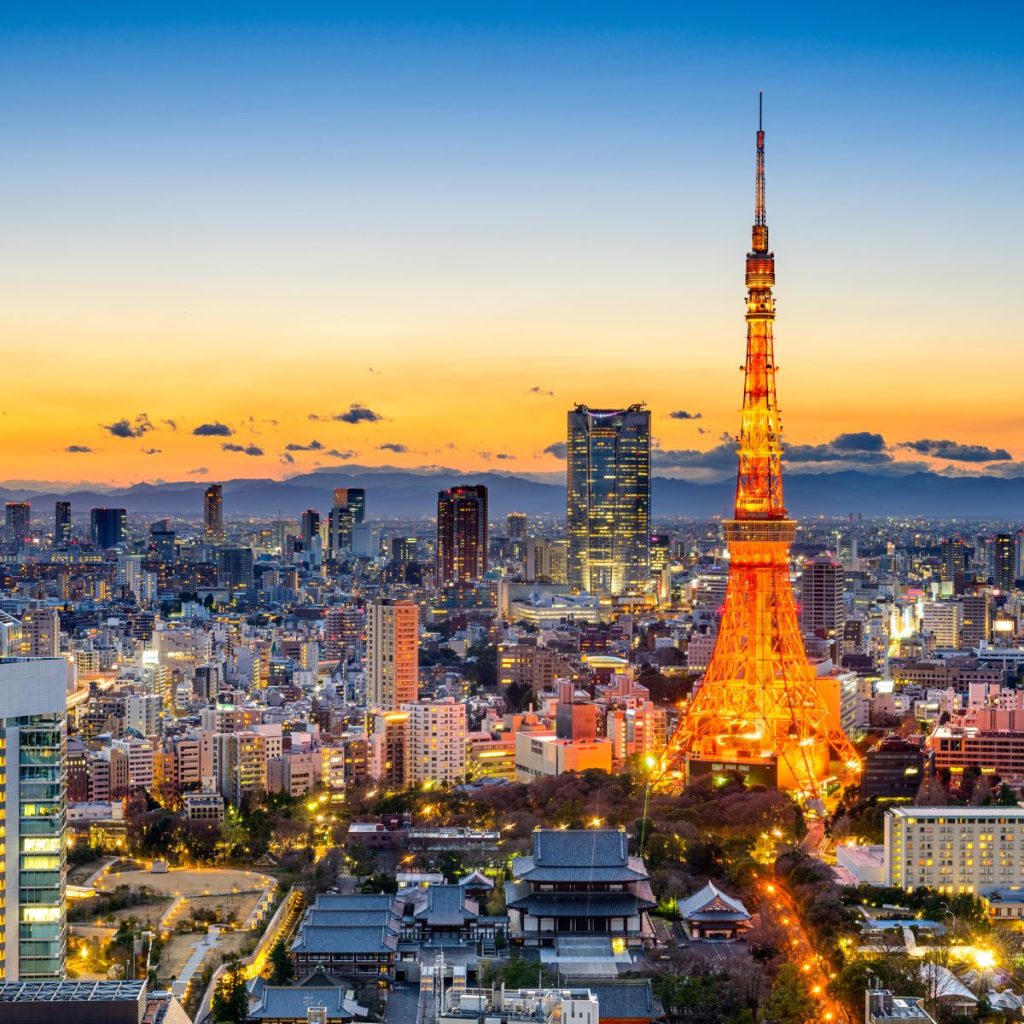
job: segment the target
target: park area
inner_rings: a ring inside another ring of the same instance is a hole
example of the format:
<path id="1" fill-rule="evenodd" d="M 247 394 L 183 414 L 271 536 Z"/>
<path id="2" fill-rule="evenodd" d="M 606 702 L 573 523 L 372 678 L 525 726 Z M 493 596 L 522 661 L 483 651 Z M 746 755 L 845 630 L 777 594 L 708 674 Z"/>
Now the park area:
<path id="1" fill-rule="evenodd" d="M 160 984 L 184 984 L 207 962 L 245 950 L 254 943 L 272 904 L 277 885 L 273 878 L 255 871 L 225 868 L 188 868 L 153 871 L 148 864 L 112 860 L 91 874 L 82 889 L 92 894 L 73 902 L 70 917 L 76 949 L 74 963 L 80 977 L 105 977 L 125 971 L 129 953 L 121 937 L 140 931 L 153 932 L 151 963 Z"/>

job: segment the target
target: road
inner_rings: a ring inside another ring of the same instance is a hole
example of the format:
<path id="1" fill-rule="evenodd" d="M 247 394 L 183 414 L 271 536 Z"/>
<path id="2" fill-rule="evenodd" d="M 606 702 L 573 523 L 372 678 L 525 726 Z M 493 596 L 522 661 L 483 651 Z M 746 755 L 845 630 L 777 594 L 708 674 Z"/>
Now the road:
<path id="1" fill-rule="evenodd" d="M 796 965 L 804 972 L 810 985 L 812 994 L 818 1001 L 821 1021 L 841 1021 L 847 1019 L 842 1005 L 826 992 L 829 981 L 828 964 L 815 950 L 797 912 L 793 899 L 783 885 L 776 881 L 761 882 L 762 897 L 771 902 L 779 916 L 778 921 L 786 930 L 788 945 L 786 952 L 787 961 Z"/>
<path id="2" fill-rule="evenodd" d="M 385 1024 L 414 1024 L 417 1020 L 418 1005 L 420 997 L 420 990 L 418 985 L 409 984 L 394 986 L 388 993 L 384 1019 Z"/>

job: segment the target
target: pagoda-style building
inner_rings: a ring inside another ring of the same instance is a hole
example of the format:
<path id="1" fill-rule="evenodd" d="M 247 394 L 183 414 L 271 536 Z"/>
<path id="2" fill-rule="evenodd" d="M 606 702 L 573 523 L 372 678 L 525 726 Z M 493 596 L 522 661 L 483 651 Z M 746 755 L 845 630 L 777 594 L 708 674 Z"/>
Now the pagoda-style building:
<path id="1" fill-rule="evenodd" d="M 511 941 L 534 947 L 562 947 L 585 944 L 596 952 L 619 953 L 655 937 L 648 913 L 656 905 L 642 858 L 629 855 L 627 833 L 614 829 L 559 830 L 539 829 L 533 832 L 533 855 L 512 859 L 513 882 L 505 883 Z"/>

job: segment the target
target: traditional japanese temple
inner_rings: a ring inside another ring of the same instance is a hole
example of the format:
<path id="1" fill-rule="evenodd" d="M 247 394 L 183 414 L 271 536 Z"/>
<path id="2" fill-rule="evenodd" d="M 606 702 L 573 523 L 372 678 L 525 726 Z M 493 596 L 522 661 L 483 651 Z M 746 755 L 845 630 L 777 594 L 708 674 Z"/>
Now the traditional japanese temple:
<path id="1" fill-rule="evenodd" d="M 512 859 L 513 881 L 505 884 L 512 942 L 541 947 L 563 946 L 567 938 L 580 937 L 611 952 L 620 952 L 654 936 L 648 913 L 656 904 L 652 896 L 648 874 L 641 858 L 628 853 L 628 834 L 618 829 L 557 830 L 539 829 L 533 833 L 533 855 Z"/>

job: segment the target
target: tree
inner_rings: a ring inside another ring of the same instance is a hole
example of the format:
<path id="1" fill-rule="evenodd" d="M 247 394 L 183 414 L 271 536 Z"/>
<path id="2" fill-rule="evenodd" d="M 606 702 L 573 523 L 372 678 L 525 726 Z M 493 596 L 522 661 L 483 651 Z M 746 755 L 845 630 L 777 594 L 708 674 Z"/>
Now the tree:
<path id="1" fill-rule="evenodd" d="M 797 966 L 786 963 L 780 967 L 771 991 L 762 1009 L 762 1021 L 766 1024 L 807 1024 L 816 1019 L 817 1008 L 806 983 Z"/>
<path id="2" fill-rule="evenodd" d="M 273 945 L 269 953 L 269 962 L 271 967 L 270 984 L 275 985 L 288 985 L 294 980 L 295 972 L 293 963 L 283 939 L 278 939 Z"/>
<path id="3" fill-rule="evenodd" d="M 347 852 L 350 862 L 350 873 L 356 877 L 368 877 L 376 870 L 376 855 L 363 844 L 353 844 L 348 847 Z"/>
<path id="4" fill-rule="evenodd" d="M 376 872 L 367 876 L 360 888 L 360 892 L 366 894 L 375 894 L 384 893 L 393 894 L 397 893 L 398 885 L 396 877 L 392 875 Z"/>
<path id="5" fill-rule="evenodd" d="M 539 963 L 514 954 L 510 959 L 499 966 L 490 961 L 485 961 L 481 974 L 485 984 L 490 987 L 496 987 L 502 984 L 511 989 L 522 988 L 531 988 L 551 986 L 557 983 L 557 978 L 554 972 Z"/>
<path id="6" fill-rule="evenodd" d="M 230 962 L 214 993 L 211 1008 L 213 1020 L 221 1024 L 243 1024 L 248 1014 L 248 1002 L 245 978 L 241 963 L 236 959 Z"/>
<path id="7" fill-rule="evenodd" d="M 1017 806 L 1018 802 L 1018 796 L 1010 786 L 1006 783 L 1002 782 L 999 787 L 995 800 L 996 804 L 1000 806 Z"/>

